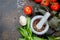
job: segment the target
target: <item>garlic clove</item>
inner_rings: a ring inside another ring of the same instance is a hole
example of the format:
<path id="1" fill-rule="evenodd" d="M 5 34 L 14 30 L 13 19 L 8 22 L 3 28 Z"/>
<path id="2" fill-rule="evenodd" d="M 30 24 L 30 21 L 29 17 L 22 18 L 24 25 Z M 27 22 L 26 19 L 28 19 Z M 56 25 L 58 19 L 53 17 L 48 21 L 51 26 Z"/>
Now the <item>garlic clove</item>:
<path id="1" fill-rule="evenodd" d="M 20 25 L 25 26 L 27 22 L 26 21 L 26 17 L 22 15 L 19 17 L 19 21 Z"/>

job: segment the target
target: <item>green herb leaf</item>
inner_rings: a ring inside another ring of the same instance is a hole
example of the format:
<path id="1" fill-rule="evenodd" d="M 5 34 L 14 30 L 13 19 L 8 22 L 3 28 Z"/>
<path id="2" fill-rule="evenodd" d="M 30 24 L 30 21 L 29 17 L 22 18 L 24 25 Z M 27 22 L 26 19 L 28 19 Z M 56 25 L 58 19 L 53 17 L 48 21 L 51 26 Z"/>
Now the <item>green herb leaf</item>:
<path id="1" fill-rule="evenodd" d="M 54 39 L 59 40 L 60 40 L 60 37 L 57 37 Z"/>
<path id="2" fill-rule="evenodd" d="M 27 30 L 30 37 L 32 34 L 32 32 L 30 28 L 30 19 L 31 18 L 27 17 Z"/>
<path id="3" fill-rule="evenodd" d="M 35 40 L 47 40 L 42 38 L 37 37 L 32 38 Z"/>
<path id="4" fill-rule="evenodd" d="M 26 39 L 20 38 L 17 40 L 24 40 Z"/>
<path id="5" fill-rule="evenodd" d="M 22 37 L 28 37 L 28 33 L 27 33 L 26 29 L 21 28 L 18 30 L 19 32 L 20 33 L 24 36 Z"/>
<path id="6" fill-rule="evenodd" d="M 55 11 L 51 11 L 51 14 L 52 12 L 55 16 L 57 12 Z"/>
<path id="7" fill-rule="evenodd" d="M 48 36 L 48 40 L 56 40 L 55 37 L 51 37 L 53 36 L 49 37 Z"/>

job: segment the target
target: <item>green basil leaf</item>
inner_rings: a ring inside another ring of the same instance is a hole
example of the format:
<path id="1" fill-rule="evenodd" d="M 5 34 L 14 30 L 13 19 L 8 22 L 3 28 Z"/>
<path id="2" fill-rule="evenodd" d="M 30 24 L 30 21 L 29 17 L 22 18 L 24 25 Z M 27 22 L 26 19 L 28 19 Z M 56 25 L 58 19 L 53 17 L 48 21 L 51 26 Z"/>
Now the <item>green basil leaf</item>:
<path id="1" fill-rule="evenodd" d="M 57 37 L 54 39 L 59 40 L 60 40 L 60 37 Z"/>
<path id="2" fill-rule="evenodd" d="M 22 28 L 20 28 L 19 33 L 20 33 L 24 36 L 22 37 L 28 37 L 28 34 L 26 30 Z"/>
<path id="3" fill-rule="evenodd" d="M 48 37 L 48 40 L 56 40 L 55 37 Z"/>
<path id="4" fill-rule="evenodd" d="M 32 32 L 30 28 L 30 22 L 31 20 L 28 16 L 27 19 L 27 30 L 30 37 L 32 34 Z"/>
<path id="5" fill-rule="evenodd" d="M 46 39 L 45 39 L 37 37 L 33 37 L 34 40 L 48 40 Z"/>
<path id="6" fill-rule="evenodd" d="M 20 38 L 17 39 L 20 40 L 24 40 L 26 39 Z"/>

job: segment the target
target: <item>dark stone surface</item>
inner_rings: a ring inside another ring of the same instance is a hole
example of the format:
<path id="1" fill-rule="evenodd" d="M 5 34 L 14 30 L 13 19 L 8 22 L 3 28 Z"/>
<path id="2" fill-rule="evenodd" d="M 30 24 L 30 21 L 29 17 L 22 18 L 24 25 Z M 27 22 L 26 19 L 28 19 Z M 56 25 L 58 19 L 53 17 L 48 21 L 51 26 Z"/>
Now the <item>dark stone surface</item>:
<path id="1" fill-rule="evenodd" d="M 20 14 L 19 14 L 17 9 L 16 6 L 17 0 L 0 0 L 0 40 L 18 40 L 16 39 L 20 36 L 17 30 L 16 31 L 16 27 L 19 23 L 18 22 L 18 18 Z"/>

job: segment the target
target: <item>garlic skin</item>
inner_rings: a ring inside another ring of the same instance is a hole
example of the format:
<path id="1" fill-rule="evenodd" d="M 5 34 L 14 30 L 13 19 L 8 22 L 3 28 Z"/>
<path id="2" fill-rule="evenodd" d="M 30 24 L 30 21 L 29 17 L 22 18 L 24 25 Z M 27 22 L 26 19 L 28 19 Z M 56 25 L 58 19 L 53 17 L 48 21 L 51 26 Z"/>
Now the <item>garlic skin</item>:
<path id="1" fill-rule="evenodd" d="M 20 25 L 25 26 L 27 22 L 26 21 L 26 17 L 22 15 L 22 16 L 19 17 L 19 21 Z"/>

